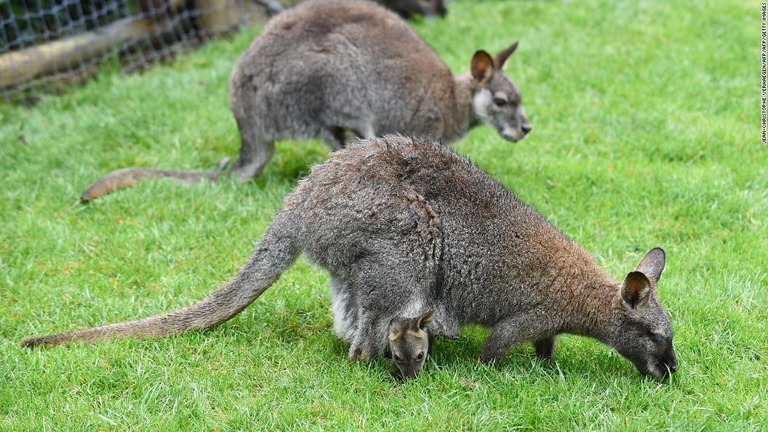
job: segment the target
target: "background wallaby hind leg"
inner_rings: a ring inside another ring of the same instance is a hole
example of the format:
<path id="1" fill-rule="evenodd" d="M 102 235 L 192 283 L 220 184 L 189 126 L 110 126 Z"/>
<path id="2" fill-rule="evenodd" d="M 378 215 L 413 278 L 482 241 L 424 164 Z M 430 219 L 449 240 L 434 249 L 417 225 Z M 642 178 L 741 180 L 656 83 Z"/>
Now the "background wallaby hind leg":
<path id="1" fill-rule="evenodd" d="M 231 173 L 237 176 L 239 180 L 244 182 L 259 176 L 263 170 L 266 164 L 270 161 L 274 154 L 275 149 L 273 140 L 264 138 L 257 130 L 252 120 L 242 119 L 238 117 L 237 122 L 241 137 L 240 155 L 231 169 Z"/>

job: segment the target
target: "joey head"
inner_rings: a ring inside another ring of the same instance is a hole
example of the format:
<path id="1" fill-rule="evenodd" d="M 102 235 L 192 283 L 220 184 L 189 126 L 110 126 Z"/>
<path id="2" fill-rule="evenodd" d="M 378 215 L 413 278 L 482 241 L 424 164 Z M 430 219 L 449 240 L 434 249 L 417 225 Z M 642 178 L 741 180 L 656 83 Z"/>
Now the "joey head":
<path id="1" fill-rule="evenodd" d="M 385 353 L 398 368 L 403 378 L 414 378 L 423 366 L 432 347 L 432 338 L 428 328 L 435 310 L 431 310 L 417 317 L 396 317 L 391 320 L 388 327 L 388 340 L 389 344 Z"/>

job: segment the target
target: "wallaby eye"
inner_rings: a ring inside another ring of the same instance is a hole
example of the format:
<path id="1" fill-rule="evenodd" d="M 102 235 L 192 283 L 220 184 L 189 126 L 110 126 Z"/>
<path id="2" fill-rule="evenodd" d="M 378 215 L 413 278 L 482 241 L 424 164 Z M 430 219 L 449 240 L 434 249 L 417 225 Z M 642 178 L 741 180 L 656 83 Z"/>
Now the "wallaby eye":
<path id="1" fill-rule="evenodd" d="M 422 351 L 423 352 L 419 352 L 416 358 L 417 360 L 421 361 L 424 357 L 424 352 Z"/>
<path id="2" fill-rule="evenodd" d="M 662 335 L 656 333 L 652 333 L 650 336 L 651 341 L 656 344 L 659 345 L 664 341 L 664 339 Z"/>
<path id="3" fill-rule="evenodd" d="M 503 107 L 507 105 L 509 100 L 497 97 L 493 99 L 495 105 L 499 107 Z"/>

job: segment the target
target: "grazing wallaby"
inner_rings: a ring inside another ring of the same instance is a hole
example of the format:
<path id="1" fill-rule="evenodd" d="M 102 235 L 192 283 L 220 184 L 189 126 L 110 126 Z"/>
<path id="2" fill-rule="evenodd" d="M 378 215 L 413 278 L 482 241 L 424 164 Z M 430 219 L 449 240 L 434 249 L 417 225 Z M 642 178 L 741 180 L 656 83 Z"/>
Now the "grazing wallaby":
<path id="1" fill-rule="evenodd" d="M 140 168 L 129 168 L 115 171 L 101 178 L 82 194 L 81 201 L 88 201 L 148 178 L 167 177 L 193 184 L 204 179 L 214 180 L 225 174 L 231 174 L 244 181 L 257 177 L 272 157 L 276 140 L 320 137 L 335 149 L 343 148 L 348 131 L 360 137 L 371 137 L 391 133 L 434 138 L 448 144 L 464 136 L 470 128 L 482 123 L 493 126 L 505 140 L 520 141 L 532 128 L 521 106 L 521 96 L 517 86 L 501 72 L 505 62 L 518 46 L 516 42 L 493 58 L 485 51 L 477 51 L 471 59 L 471 73 L 453 76 L 449 69 L 412 28 L 395 14 L 372 2 L 347 0 L 310 0 L 280 14 L 272 19 L 235 66 L 230 83 L 231 107 L 241 135 L 240 156 L 226 172 L 187 171 Z"/>
<path id="2" fill-rule="evenodd" d="M 416 376 L 422 367 L 428 355 L 432 350 L 434 335 L 430 333 L 428 328 L 435 310 L 431 310 L 419 316 L 410 318 L 396 317 L 391 320 L 388 327 L 388 344 L 384 354 L 396 364 L 403 378 L 412 378 Z"/>
<path id="3" fill-rule="evenodd" d="M 412 317 L 432 309 L 428 331 L 430 335 L 457 336 L 460 324 L 475 323 L 493 328 L 481 353 L 484 361 L 499 359 L 511 346 L 532 340 L 539 357 L 552 358 L 556 334 L 567 333 L 591 336 L 616 349 L 646 375 L 663 378 L 677 369 L 670 319 L 656 297 L 657 284 L 665 265 L 665 254 L 660 248 L 652 249 L 621 282 L 603 272 L 588 252 L 567 237 L 498 182 L 463 157 L 430 140 L 388 136 L 358 142 L 332 154 L 328 161 L 315 167 L 290 195 L 239 274 L 204 300 L 186 308 L 140 320 L 27 339 L 21 346 L 54 345 L 75 341 L 127 337 L 153 337 L 212 327 L 235 316 L 267 289 L 303 250 L 310 260 L 330 272 L 336 333 L 350 342 L 349 359 L 365 359 L 386 352 L 389 326 L 394 317 Z"/>

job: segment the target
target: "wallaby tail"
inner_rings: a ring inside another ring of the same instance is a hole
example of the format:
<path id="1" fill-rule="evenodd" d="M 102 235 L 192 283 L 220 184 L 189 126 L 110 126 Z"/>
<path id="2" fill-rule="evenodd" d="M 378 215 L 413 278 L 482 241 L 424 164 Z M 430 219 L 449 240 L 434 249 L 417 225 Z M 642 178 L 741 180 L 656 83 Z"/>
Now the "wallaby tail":
<path id="1" fill-rule="evenodd" d="M 82 202 L 87 202 L 113 192 L 119 189 L 129 187 L 141 181 L 148 179 L 165 177 L 189 184 L 196 184 L 204 179 L 217 180 L 224 172 L 206 171 L 188 171 L 163 169 L 141 168 L 132 167 L 118 170 L 111 172 L 98 180 L 94 183 L 82 194 L 80 198 Z"/>
<path id="2" fill-rule="evenodd" d="M 129 337 L 143 338 L 148 337 L 157 337 L 213 327 L 234 317 L 257 298 L 276 281 L 282 272 L 291 266 L 301 251 L 298 241 L 300 226 L 293 212 L 283 209 L 278 214 L 246 264 L 234 279 L 224 284 L 207 298 L 196 304 L 151 317 L 73 331 L 25 339 L 19 344 L 23 347 L 50 346 L 80 341 L 89 342 L 105 339 Z"/>

